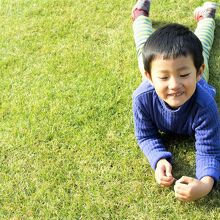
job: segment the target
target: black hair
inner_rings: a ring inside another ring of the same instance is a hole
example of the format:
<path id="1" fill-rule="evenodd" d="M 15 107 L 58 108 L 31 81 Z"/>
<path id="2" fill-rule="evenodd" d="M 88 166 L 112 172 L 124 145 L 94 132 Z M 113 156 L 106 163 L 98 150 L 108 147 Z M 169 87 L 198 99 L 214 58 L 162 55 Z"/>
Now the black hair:
<path id="1" fill-rule="evenodd" d="M 143 57 L 144 67 L 145 71 L 151 73 L 151 62 L 158 57 L 162 56 L 163 59 L 170 59 L 170 58 L 174 59 L 180 56 L 184 56 L 191 55 L 197 72 L 201 66 L 204 62 L 204 59 L 202 54 L 203 50 L 202 45 L 198 37 L 191 31 L 186 27 L 182 25 L 178 24 L 169 24 L 158 29 L 148 38 L 144 45 L 142 53 Z"/>

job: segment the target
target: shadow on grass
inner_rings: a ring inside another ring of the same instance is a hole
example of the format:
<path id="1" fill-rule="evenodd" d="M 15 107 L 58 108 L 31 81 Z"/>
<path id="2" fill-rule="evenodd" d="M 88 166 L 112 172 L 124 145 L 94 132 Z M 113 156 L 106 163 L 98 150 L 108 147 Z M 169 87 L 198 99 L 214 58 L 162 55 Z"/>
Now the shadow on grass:
<path id="1" fill-rule="evenodd" d="M 169 24 L 168 22 L 163 22 L 155 20 L 153 20 L 153 25 L 154 29 L 157 29 L 161 27 Z"/>
<path id="2" fill-rule="evenodd" d="M 194 177 L 195 175 L 195 142 L 194 138 L 177 135 L 163 134 L 162 136 L 165 146 L 168 146 L 168 150 L 173 154 L 172 164 L 173 162 L 173 173 L 175 178 L 178 179 L 182 177 L 183 176 L 189 176 Z"/>

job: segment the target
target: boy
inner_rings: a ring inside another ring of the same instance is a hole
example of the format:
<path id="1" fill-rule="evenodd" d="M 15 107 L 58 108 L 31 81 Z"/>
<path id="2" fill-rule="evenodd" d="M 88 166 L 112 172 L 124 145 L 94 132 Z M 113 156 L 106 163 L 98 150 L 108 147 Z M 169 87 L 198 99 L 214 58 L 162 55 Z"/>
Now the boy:
<path id="1" fill-rule="evenodd" d="M 163 27 L 152 33 L 152 24 L 149 18 L 150 4 L 150 0 L 138 0 L 133 8 L 132 12 L 134 36 L 138 55 L 138 65 L 144 79 L 133 95 L 133 106 L 135 130 L 135 134 L 139 145 L 148 159 L 151 166 L 155 171 L 155 178 L 158 184 L 162 186 L 170 186 L 174 183 L 175 179 L 172 174 L 171 154 L 163 144 L 158 131 L 169 133 L 174 133 L 184 135 L 195 135 L 196 157 L 196 178 L 184 176 L 176 181 L 174 188 L 176 198 L 183 201 L 193 201 L 205 196 L 209 193 L 220 177 L 220 122 L 216 103 L 214 99 L 215 93 L 215 89 L 208 84 L 208 63 L 209 53 L 213 42 L 215 25 L 214 20 L 217 4 L 212 2 L 207 2 L 201 7 L 197 8 L 194 12 L 194 17 L 198 24 L 194 35 L 188 28 L 178 24 L 171 24 Z"/>

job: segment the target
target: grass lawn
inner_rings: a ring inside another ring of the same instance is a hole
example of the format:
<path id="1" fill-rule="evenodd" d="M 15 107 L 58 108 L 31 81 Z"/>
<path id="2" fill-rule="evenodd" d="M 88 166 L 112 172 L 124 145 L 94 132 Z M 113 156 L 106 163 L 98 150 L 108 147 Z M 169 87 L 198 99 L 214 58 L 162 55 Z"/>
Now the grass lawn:
<path id="1" fill-rule="evenodd" d="M 112 1 L 96 0 L 0 0 L 0 9 L 0 115 L 0 219 L 167 219 L 220 219 L 220 193 L 219 189 L 197 202 L 183 203 L 175 199 L 173 188 L 161 188 L 155 183 L 153 170 L 137 145 L 134 135 L 131 97 L 134 90 L 142 80 L 138 69 L 131 25 L 130 12 L 135 1 L 116 0 Z M 180 1 L 168 0 L 153 0 L 151 15 L 155 28 L 170 22 L 177 22 L 187 25 L 193 30 L 196 24 L 192 18 L 192 11 L 204 1 L 198 0 Z M 193 138 L 164 137 L 175 157 L 174 172 L 177 178 L 183 175 L 195 176 L 195 161 L 194 142 Z M 210 61 L 210 83 L 216 87 L 218 92 L 216 99 L 220 106 L 220 20 L 217 19 L 216 35 Z"/>

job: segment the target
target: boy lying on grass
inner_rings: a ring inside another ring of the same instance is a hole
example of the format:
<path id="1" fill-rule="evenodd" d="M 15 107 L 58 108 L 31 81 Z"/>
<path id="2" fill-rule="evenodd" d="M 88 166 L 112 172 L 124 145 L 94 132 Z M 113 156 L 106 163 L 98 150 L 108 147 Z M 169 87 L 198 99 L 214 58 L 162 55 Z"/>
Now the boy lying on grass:
<path id="1" fill-rule="evenodd" d="M 196 178 L 184 176 L 176 181 L 174 188 L 176 198 L 183 201 L 193 201 L 205 196 L 210 192 L 219 179 L 220 175 L 220 123 L 217 106 L 214 98 L 216 90 L 207 83 L 209 74 L 208 65 L 208 59 L 214 36 L 215 24 L 214 20 L 217 4 L 213 2 L 207 2 L 201 7 L 196 8 L 194 12 L 194 16 L 197 23 L 197 27 L 194 34 L 187 27 L 177 24 L 173 24 L 167 25 L 157 30 L 153 34 L 152 27 L 152 23 L 149 17 L 150 4 L 150 0 L 138 0 L 133 8 L 132 12 L 134 36 L 138 57 L 138 65 L 144 79 L 133 95 L 133 108 L 135 128 L 135 134 L 139 145 L 148 159 L 151 166 L 155 171 L 155 176 L 156 180 L 159 185 L 168 187 L 173 184 L 175 179 L 172 173 L 172 165 L 171 160 L 172 154 L 168 152 L 161 139 L 158 131 L 186 135 L 195 135 L 196 143 Z"/>

